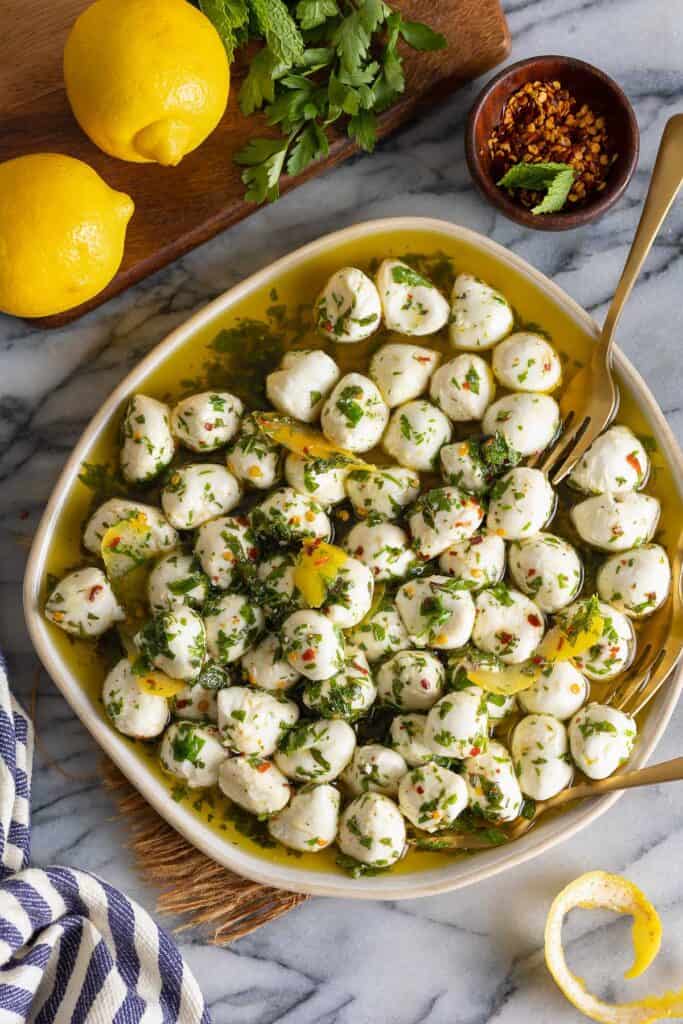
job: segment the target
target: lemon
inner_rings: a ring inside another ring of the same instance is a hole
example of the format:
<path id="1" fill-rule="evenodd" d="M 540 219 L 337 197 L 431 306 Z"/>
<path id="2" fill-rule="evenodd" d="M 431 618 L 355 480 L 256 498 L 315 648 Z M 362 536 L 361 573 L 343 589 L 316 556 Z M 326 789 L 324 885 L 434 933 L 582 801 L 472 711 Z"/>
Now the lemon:
<path id="1" fill-rule="evenodd" d="M 122 259 L 126 228 L 135 207 L 129 195 L 114 190 L 88 165 L 74 158 L 54 153 L 25 155 L 0 164 L 0 311 L 18 316 L 35 317 L 59 313 L 90 299 L 105 287 L 116 273 Z"/>
<path id="2" fill-rule="evenodd" d="M 230 78 L 227 53 L 214 26 L 200 11 L 183 0 L 96 0 L 76 21 L 67 40 L 64 55 L 64 73 L 67 95 L 79 124 L 92 141 L 106 153 L 128 161 L 176 165 L 214 130 L 226 108 Z"/>

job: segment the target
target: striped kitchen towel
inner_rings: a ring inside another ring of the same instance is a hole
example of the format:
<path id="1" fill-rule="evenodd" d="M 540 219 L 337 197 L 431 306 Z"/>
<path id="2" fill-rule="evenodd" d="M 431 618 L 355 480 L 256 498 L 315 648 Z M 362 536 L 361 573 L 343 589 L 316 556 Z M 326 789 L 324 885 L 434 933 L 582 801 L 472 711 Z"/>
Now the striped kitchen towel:
<path id="1" fill-rule="evenodd" d="M 64 867 L 30 868 L 30 808 L 33 732 L 31 721 L 10 693 L 4 662 L 0 659 L 0 1024 L 18 1024 L 27 1020 L 41 1024 L 177 1024 L 210 1024 L 200 989 L 172 940 L 140 906 L 98 877 L 86 872 Z"/>

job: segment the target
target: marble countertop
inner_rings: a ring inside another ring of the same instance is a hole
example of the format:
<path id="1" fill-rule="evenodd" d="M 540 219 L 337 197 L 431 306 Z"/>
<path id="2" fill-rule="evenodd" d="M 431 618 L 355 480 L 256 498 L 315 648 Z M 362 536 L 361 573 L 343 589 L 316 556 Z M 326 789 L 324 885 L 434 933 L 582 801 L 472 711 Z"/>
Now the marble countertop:
<path id="1" fill-rule="evenodd" d="M 599 64 L 621 83 L 636 108 L 642 136 L 640 165 L 625 197 L 598 226 L 557 234 L 528 232 L 497 215 L 472 190 L 463 156 L 463 123 L 479 82 L 378 149 L 306 185 L 65 330 L 48 334 L 0 316 L 0 646 L 7 655 L 14 692 L 28 705 L 37 686 L 37 727 L 41 745 L 36 757 L 33 804 L 33 863 L 65 863 L 97 872 L 153 911 L 156 892 L 139 881 L 126 848 L 127 833 L 98 777 L 98 750 L 39 666 L 26 633 L 21 606 L 21 584 L 28 547 L 51 487 L 79 434 L 112 388 L 147 350 L 204 303 L 269 261 L 328 231 L 363 219 L 407 213 L 453 220 L 497 239 L 552 277 L 599 320 L 603 316 L 630 244 L 664 122 L 683 106 L 683 25 L 678 4 L 663 0 L 505 0 L 514 45 L 511 60 L 542 52 L 567 53 Z M 451 895 L 393 904 L 314 900 L 228 949 L 212 948 L 197 933 L 182 933 L 181 946 L 201 984 L 215 1021 L 240 1024 L 510 1024 L 563 1024 L 584 1019 L 563 1000 L 543 967 L 543 922 L 550 900 L 563 885 L 585 869 L 600 868 L 624 873 L 643 888 L 663 913 L 664 950 L 644 983 L 617 982 L 628 963 L 627 924 L 599 915 L 574 916 L 567 931 L 570 963 L 605 998 L 623 998 L 680 986 L 683 960 L 683 789 L 671 786 L 629 794 L 590 830 L 514 872 Z M 667 221 L 621 322 L 619 343 L 647 379 L 679 439 L 683 438 L 680 298 L 683 269 L 683 203 L 679 202 Z M 663 759 L 680 753 L 683 709 L 677 712 L 657 753 Z"/>

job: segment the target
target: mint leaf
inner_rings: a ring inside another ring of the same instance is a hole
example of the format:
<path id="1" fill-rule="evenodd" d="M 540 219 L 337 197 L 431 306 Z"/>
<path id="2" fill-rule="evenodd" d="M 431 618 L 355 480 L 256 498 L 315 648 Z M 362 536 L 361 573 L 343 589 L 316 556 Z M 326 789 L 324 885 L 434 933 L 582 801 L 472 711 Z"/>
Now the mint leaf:
<path id="1" fill-rule="evenodd" d="M 425 24 L 420 22 L 401 20 L 400 33 L 405 42 L 415 50 L 424 51 L 432 51 L 447 48 L 447 41 L 444 35 L 435 31 Z"/>
<path id="2" fill-rule="evenodd" d="M 311 121 L 301 132 L 291 150 L 286 166 L 287 174 L 292 175 L 300 174 L 314 161 L 326 157 L 329 151 L 329 146 L 326 134 L 316 121 Z"/>
<path id="3" fill-rule="evenodd" d="M 290 136 L 279 139 L 270 139 L 258 138 L 250 140 L 234 157 L 235 161 L 246 168 L 242 175 L 242 180 L 247 187 L 245 198 L 249 201 L 260 203 L 267 199 L 271 202 L 279 197 L 278 182 L 283 169 L 290 142 Z"/>
<path id="4" fill-rule="evenodd" d="M 557 212 L 561 210 L 564 206 L 570 193 L 575 176 L 573 168 L 569 167 L 565 170 L 558 172 L 548 188 L 545 196 L 541 202 L 532 208 L 532 213 L 537 215 L 540 214 Z"/>
<path id="5" fill-rule="evenodd" d="M 296 16 L 303 31 L 307 31 L 323 25 L 326 20 L 339 14 L 339 9 L 336 0 L 300 0 L 296 8 Z"/>
<path id="6" fill-rule="evenodd" d="M 220 35 L 230 61 L 234 58 L 235 50 L 246 41 L 249 18 L 249 9 L 246 0 L 199 0 L 199 8 L 212 23 Z"/>
<path id="7" fill-rule="evenodd" d="M 348 125 L 348 135 L 356 141 L 360 148 L 368 152 L 372 152 L 375 146 L 377 136 L 376 129 L 376 119 L 374 113 L 368 110 L 360 110 L 357 115 L 350 118 Z"/>
<path id="8" fill-rule="evenodd" d="M 511 189 L 520 188 L 535 191 L 545 191 L 546 195 L 541 203 L 531 209 L 533 214 L 556 212 L 563 208 L 574 180 L 574 169 L 568 164 L 551 162 L 531 163 L 522 162 L 511 166 L 504 176 L 497 182 L 500 187 Z"/>
<path id="9" fill-rule="evenodd" d="M 265 38 L 267 44 L 277 60 L 289 67 L 293 65 L 302 57 L 304 50 L 304 43 L 298 27 L 283 0 L 248 0 L 259 28 Z"/>

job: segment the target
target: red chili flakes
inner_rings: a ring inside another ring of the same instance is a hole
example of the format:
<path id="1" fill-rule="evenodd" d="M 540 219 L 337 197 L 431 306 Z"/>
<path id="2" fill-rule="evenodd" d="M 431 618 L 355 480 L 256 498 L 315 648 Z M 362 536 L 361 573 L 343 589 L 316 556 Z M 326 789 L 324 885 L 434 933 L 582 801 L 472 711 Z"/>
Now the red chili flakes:
<path id="1" fill-rule="evenodd" d="M 30 513 L 26 510 L 22 510 L 19 515 L 20 519 L 24 520 L 28 519 Z"/>
<path id="2" fill-rule="evenodd" d="M 248 551 L 248 555 L 251 560 L 257 560 L 259 552 L 257 548 L 251 547 Z"/>
<path id="3" fill-rule="evenodd" d="M 203 425 L 205 430 L 209 432 L 211 432 L 214 428 L 214 424 L 210 422 L 205 422 Z"/>
<path id="4" fill-rule="evenodd" d="M 513 640 L 513 635 L 508 632 L 504 631 L 499 634 L 500 641 L 504 646 L 508 646 Z"/>
<path id="5" fill-rule="evenodd" d="M 263 762 L 258 766 L 257 771 L 262 774 L 268 771 L 271 766 L 269 762 Z"/>
<path id="6" fill-rule="evenodd" d="M 430 683 L 429 679 L 423 677 L 420 681 L 420 686 L 425 690 L 429 690 L 430 688 Z"/>
<path id="7" fill-rule="evenodd" d="M 465 380 L 465 381 L 462 382 L 461 386 L 463 390 L 471 390 L 471 387 L 469 382 Z"/>
<path id="8" fill-rule="evenodd" d="M 420 795 L 422 795 L 424 793 L 424 789 L 423 787 L 418 785 L 417 787 L 416 785 L 416 792 Z"/>
<path id="9" fill-rule="evenodd" d="M 639 476 L 642 475 L 642 469 L 639 461 L 635 453 L 629 453 L 626 458 L 627 463 L 634 469 Z"/>
<path id="10" fill-rule="evenodd" d="M 90 588 L 88 595 L 88 601 L 94 601 L 98 594 L 104 589 L 102 585 L 97 584 Z"/>
<path id="11" fill-rule="evenodd" d="M 470 539 L 470 546 L 476 546 L 482 543 L 484 539 L 483 536 L 475 536 Z"/>
<path id="12" fill-rule="evenodd" d="M 536 575 L 536 571 L 534 568 L 530 568 L 527 572 L 527 576 L 528 578 L 532 577 Z"/>
<path id="13" fill-rule="evenodd" d="M 527 618 L 529 624 L 535 627 L 541 627 L 541 622 L 540 617 L 534 614 L 530 614 Z"/>
<path id="14" fill-rule="evenodd" d="M 364 553 L 364 547 L 362 546 L 358 546 L 355 550 L 354 554 L 361 557 Z"/>
<path id="15" fill-rule="evenodd" d="M 312 648 L 308 648 L 303 652 L 302 657 L 303 662 L 312 662 L 315 658 L 315 652 Z"/>
<path id="16" fill-rule="evenodd" d="M 109 541 L 108 548 L 110 549 L 114 549 L 118 546 L 121 541 L 121 536 L 116 536 Z"/>
<path id="17" fill-rule="evenodd" d="M 471 748 L 471 749 L 468 755 L 473 757 L 478 756 L 481 752 L 481 748 L 476 746 Z"/>

